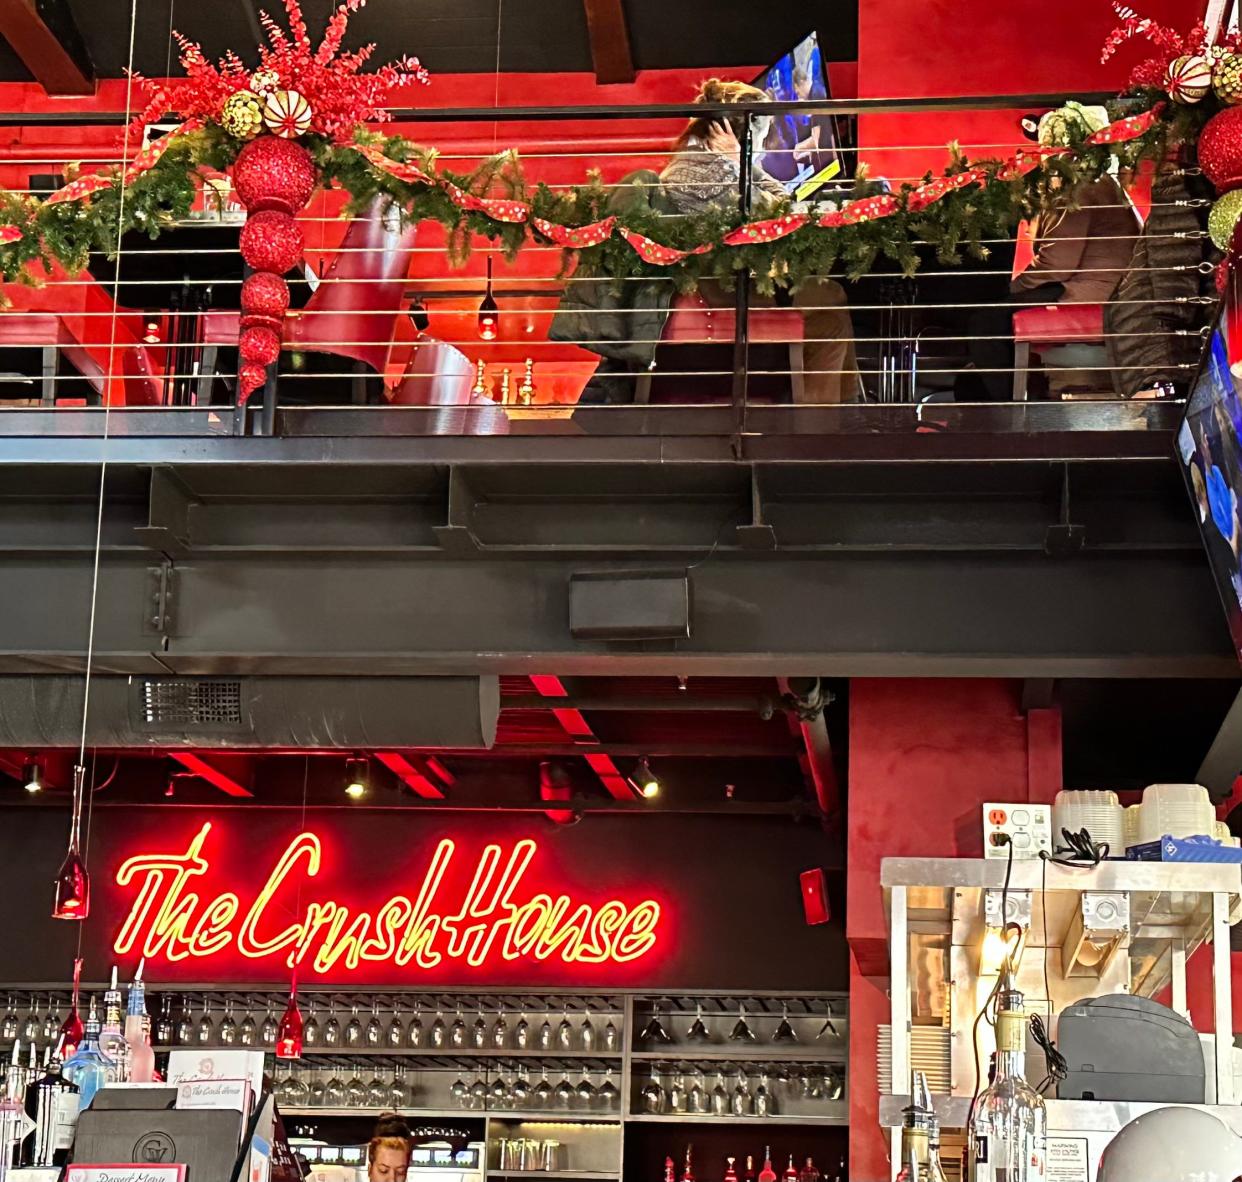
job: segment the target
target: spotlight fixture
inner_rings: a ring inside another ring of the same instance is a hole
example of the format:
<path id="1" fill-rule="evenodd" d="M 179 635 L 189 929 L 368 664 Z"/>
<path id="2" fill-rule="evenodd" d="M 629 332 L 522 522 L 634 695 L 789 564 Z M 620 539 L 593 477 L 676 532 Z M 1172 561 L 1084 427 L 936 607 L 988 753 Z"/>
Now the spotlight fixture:
<path id="1" fill-rule="evenodd" d="M 149 344 L 158 344 L 161 340 L 159 319 L 148 317 L 144 323 L 144 329 L 142 341 Z"/>
<path id="2" fill-rule="evenodd" d="M 499 308 L 493 294 L 492 280 L 493 276 L 493 258 L 489 255 L 487 259 L 487 282 L 485 294 L 479 306 L 478 315 L 478 334 L 481 339 L 489 341 L 496 340 L 498 333 Z"/>
<path id="3" fill-rule="evenodd" d="M 364 758 L 353 758 L 346 761 L 345 795 L 352 800 L 362 799 L 367 793 L 369 788 L 369 761 Z"/>
<path id="4" fill-rule="evenodd" d="M 37 761 L 30 761 L 23 766 L 22 777 L 25 789 L 28 793 L 36 794 L 42 791 L 44 787 L 44 775 L 42 765 Z"/>
<path id="5" fill-rule="evenodd" d="M 55 893 L 52 918 L 76 921 L 84 920 L 89 916 L 90 893 L 89 877 L 80 850 L 81 817 L 85 786 L 85 767 L 78 763 L 73 770 L 73 796 L 69 844 L 67 852 L 54 880 Z"/>
<path id="6" fill-rule="evenodd" d="M 428 330 L 430 323 L 428 311 L 420 296 L 416 295 L 411 302 L 407 311 L 412 325 L 416 332 L 421 335 Z"/>
<path id="7" fill-rule="evenodd" d="M 644 756 L 639 759 L 634 771 L 630 778 L 630 783 L 641 796 L 646 799 L 651 799 L 658 795 L 661 789 L 661 785 L 659 780 L 652 771 L 649 764 L 648 757 Z"/>

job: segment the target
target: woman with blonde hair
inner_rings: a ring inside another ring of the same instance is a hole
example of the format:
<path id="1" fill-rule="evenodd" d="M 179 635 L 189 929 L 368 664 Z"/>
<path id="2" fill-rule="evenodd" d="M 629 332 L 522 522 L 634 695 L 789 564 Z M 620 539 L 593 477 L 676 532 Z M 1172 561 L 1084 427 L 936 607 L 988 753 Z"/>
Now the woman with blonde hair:
<path id="1" fill-rule="evenodd" d="M 751 123 L 752 145 L 763 145 L 773 120 L 767 115 L 747 115 L 745 105 L 768 101 L 765 92 L 743 83 L 711 78 L 703 82 L 694 101 L 711 104 L 738 104 L 738 114 L 693 117 L 673 145 L 674 156 L 660 175 L 661 186 L 676 213 L 692 214 L 733 205 L 738 200 L 741 171 L 741 142 L 748 119 Z M 827 277 L 805 281 L 789 293 L 791 304 L 803 313 L 805 370 L 801 398 L 807 404 L 837 403 L 853 400 L 860 388 L 851 322 L 844 289 L 834 280 Z M 760 219 L 790 199 L 784 187 L 761 167 L 756 154 L 751 166 L 752 191 L 751 218 Z M 710 302 L 729 304 L 730 297 L 715 280 L 703 280 L 698 287 Z M 751 307 L 771 307 L 778 302 L 774 297 L 751 293 Z"/>
<path id="2" fill-rule="evenodd" d="M 368 1182 L 406 1182 L 412 1150 L 412 1138 L 410 1130 L 404 1119 L 394 1113 L 379 1116 L 367 1152 Z"/>

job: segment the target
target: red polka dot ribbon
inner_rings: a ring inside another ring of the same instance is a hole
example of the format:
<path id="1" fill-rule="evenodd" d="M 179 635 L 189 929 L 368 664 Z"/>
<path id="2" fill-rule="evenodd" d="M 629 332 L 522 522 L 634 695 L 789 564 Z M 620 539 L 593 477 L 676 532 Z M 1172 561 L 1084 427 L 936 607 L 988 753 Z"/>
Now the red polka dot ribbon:
<path id="1" fill-rule="evenodd" d="M 150 144 L 136 156 L 124 173 L 123 180 L 127 185 L 155 165 L 177 137 L 199 130 L 203 125 L 202 120 L 196 118 L 187 121 Z"/>
<path id="2" fill-rule="evenodd" d="M 983 169 L 971 168 L 951 176 L 941 177 L 916 188 L 908 194 L 906 207 L 909 212 L 918 212 L 928 207 L 954 191 L 973 183 L 984 183 L 987 178 Z"/>
<path id="3" fill-rule="evenodd" d="M 464 210 L 482 212 L 495 220 L 508 223 L 521 223 L 527 221 L 530 215 L 530 207 L 524 203 L 504 199 L 482 198 L 463 189 L 451 182 L 443 181 L 441 186 L 453 203 Z"/>
<path id="4" fill-rule="evenodd" d="M 0 227 L 0 243 L 6 244 L 20 240 L 24 236 L 22 231 L 17 225 L 4 225 Z"/>
<path id="5" fill-rule="evenodd" d="M 900 209 L 900 200 L 895 194 L 885 193 L 849 203 L 841 212 L 843 220 L 840 224 L 855 224 L 875 220 L 895 214 Z"/>
<path id="6" fill-rule="evenodd" d="M 752 222 L 736 228 L 724 236 L 723 243 L 728 246 L 736 246 L 766 243 L 778 240 L 805 226 L 810 220 L 806 214 L 788 214 L 778 218 Z"/>
<path id="7" fill-rule="evenodd" d="M 388 158 L 376 145 L 356 146 L 355 148 L 370 163 L 400 180 L 409 182 L 434 184 L 436 179 L 416 163 L 395 161 Z"/>
<path id="8" fill-rule="evenodd" d="M 1164 103 L 1157 103 L 1152 109 L 1139 115 L 1127 117 L 1109 124 L 1091 135 L 1083 142 L 1087 145 L 1094 145 L 1125 142 L 1137 138 L 1150 129 L 1164 108 Z"/>
<path id="9" fill-rule="evenodd" d="M 532 224 L 537 231 L 559 246 L 571 249 L 584 249 L 602 244 L 612 233 L 617 219 L 613 216 L 594 223 L 578 227 L 569 227 L 539 218 L 532 218 Z"/>
<path id="10" fill-rule="evenodd" d="M 681 250 L 662 245 L 644 235 L 620 226 L 620 233 L 643 260 L 651 264 L 665 266 L 674 264 L 690 256 L 709 252 L 712 248 L 711 244 L 703 244 L 689 250 Z"/>
<path id="11" fill-rule="evenodd" d="M 1025 175 L 1040 165 L 1045 158 L 1069 153 L 1070 149 L 1063 147 L 1041 146 L 1021 150 L 1003 164 L 997 173 L 999 180 L 1011 180 Z"/>

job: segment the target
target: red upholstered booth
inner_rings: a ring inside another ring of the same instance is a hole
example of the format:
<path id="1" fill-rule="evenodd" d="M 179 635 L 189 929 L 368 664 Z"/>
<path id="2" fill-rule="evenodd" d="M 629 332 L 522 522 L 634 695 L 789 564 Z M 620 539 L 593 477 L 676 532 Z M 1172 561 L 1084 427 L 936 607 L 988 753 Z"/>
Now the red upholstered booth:
<path id="1" fill-rule="evenodd" d="M 62 319 L 54 313 L 16 309 L 0 316 L 0 347 L 40 348 L 42 355 L 40 400 L 43 405 L 54 406 L 56 395 L 57 355 L 62 353 L 75 367 L 99 395 L 104 389 L 103 369 L 70 331 Z"/>
<path id="2" fill-rule="evenodd" d="M 1013 400 L 1025 400 L 1027 396 L 1027 377 L 1032 352 L 1039 353 L 1042 347 L 1081 343 L 1097 344 L 1104 342 L 1103 304 L 1054 305 L 1034 306 L 1016 311 L 1013 316 L 1015 355 Z"/>

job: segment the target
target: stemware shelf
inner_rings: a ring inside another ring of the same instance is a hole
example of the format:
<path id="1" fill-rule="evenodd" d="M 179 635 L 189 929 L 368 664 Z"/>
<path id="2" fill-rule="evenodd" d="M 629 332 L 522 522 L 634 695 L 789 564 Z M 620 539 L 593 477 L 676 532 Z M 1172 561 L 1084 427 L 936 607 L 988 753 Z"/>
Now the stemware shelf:
<path id="1" fill-rule="evenodd" d="M 669 1045 L 665 1050 L 635 1051 L 629 1055 L 632 1060 L 640 1062 L 660 1062 L 672 1064 L 711 1063 L 734 1063 L 760 1066 L 766 1063 L 842 1064 L 848 1059 L 845 1049 L 819 1050 L 804 1048 L 773 1047 L 760 1044 L 749 1044 L 733 1050 L 709 1047 Z"/>

